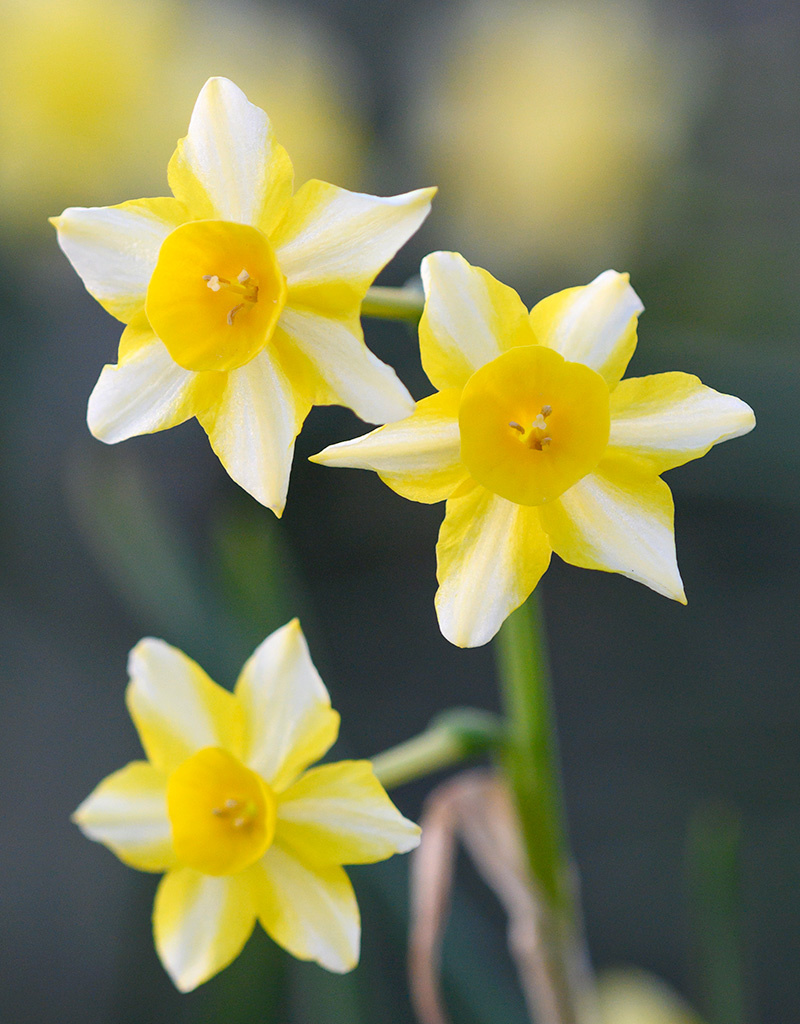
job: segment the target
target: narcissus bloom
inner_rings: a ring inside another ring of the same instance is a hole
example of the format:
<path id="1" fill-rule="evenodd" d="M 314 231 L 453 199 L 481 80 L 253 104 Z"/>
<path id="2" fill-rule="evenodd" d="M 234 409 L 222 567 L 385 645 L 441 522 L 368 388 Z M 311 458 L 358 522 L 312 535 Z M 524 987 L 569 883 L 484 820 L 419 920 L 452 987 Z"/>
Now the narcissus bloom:
<path id="1" fill-rule="evenodd" d="M 293 167 L 285 150 L 276 142 L 267 116 L 230 81 L 218 78 L 207 81 L 195 105 L 187 136 L 180 141 L 167 171 L 174 198 L 143 199 L 105 208 L 70 208 L 54 220 L 61 246 L 93 296 L 127 326 L 121 338 L 117 365 L 105 367 L 89 400 L 88 423 L 93 435 L 109 443 L 174 426 L 196 415 L 225 468 L 238 483 L 280 516 L 284 506 L 295 439 L 312 404 L 345 404 L 370 423 L 386 423 L 411 413 L 414 403 L 392 369 L 378 360 L 364 345 L 359 313 L 362 299 L 377 274 L 426 217 L 434 190 L 424 189 L 391 198 L 372 197 L 311 179 L 293 195 Z"/>
<path id="2" fill-rule="evenodd" d="M 457 646 L 476 646 L 491 640 L 508 614 L 527 598 L 549 565 L 552 551 L 574 565 L 622 573 L 675 600 L 686 603 L 675 555 L 672 496 L 660 473 L 705 454 L 714 444 L 750 431 L 755 423 L 752 410 L 739 399 L 716 392 L 684 372 L 620 380 L 636 346 L 638 316 L 643 307 L 625 275 L 608 270 L 585 287 L 570 288 L 546 298 L 528 312 L 515 292 L 455 253 L 437 252 L 425 258 L 421 268 L 427 303 L 419 326 L 423 367 L 439 392 L 419 402 L 412 417 L 324 450 L 313 461 L 375 470 L 392 489 L 413 501 L 448 501 L 437 547 L 437 610 L 442 633 Z"/>
<path id="3" fill-rule="evenodd" d="M 299 624 L 296 619 L 269 636 L 246 663 L 232 693 L 215 684 L 194 661 L 159 639 L 143 639 L 130 654 L 127 704 L 148 759 L 133 762 L 106 778 L 75 812 L 74 819 L 88 837 L 106 844 L 124 863 L 144 871 L 165 872 L 156 894 L 153 918 L 156 949 L 178 989 L 189 991 L 221 970 L 239 954 L 258 919 L 271 937 L 297 958 L 316 961 L 331 971 L 346 972 L 358 962 L 360 933 L 358 906 L 343 864 L 372 863 L 417 846 L 420 828 L 398 813 L 366 761 L 343 761 L 305 770 L 328 750 L 338 734 L 339 718 L 312 663 Z"/>

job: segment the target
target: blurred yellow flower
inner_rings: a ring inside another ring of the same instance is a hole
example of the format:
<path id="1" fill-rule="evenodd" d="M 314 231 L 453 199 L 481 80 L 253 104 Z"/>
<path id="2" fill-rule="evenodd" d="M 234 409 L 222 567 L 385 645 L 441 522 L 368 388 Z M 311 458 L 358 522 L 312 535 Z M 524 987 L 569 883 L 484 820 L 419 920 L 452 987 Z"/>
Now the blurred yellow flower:
<path id="1" fill-rule="evenodd" d="M 392 369 L 378 360 L 365 346 L 360 321 L 360 303 L 377 273 L 417 228 L 428 213 L 434 189 L 425 189 L 386 199 L 352 192 L 312 179 L 292 196 L 293 172 L 288 154 L 276 141 L 268 118 L 228 79 L 215 78 L 206 83 L 196 103 L 188 131 L 169 164 L 169 181 L 175 198 L 142 199 L 107 208 L 70 208 L 54 220 L 61 246 L 93 296 L 127 326 L 120 343 L 118 365 L 105 367 L 89 400 L 88 423 L 93 435 L 109 443 L 167 428 L 196 416 L 230 476 L 279 516 L 284 509 L 295 439 L 312 405 L 342 403 L 373 424 L 401 418 L 413 410 L 413 402 Z"/>
<path id="2" fill-rule="evenodd" d="M 315 176 L 358 187 L 366 154 L 363 91 L 353 76 L 357 66 L 329 28 L 301 14 L 231 1 L 223 7 L 199 0 L 116 0 L 112 5 L 100 0 L 8 0 L 3 6 L 4 32 L 0 40 L 0 88 L 5 101 L 0 106 L 0 232 L 43 231 L 45 213 L 77 202 L 90 191 L 98 202 L 117 202 L 128 193 L 148 194 L 160 185 L 153 154 L 167 158 L 184 123 L 185 113 L 210 71 L 237 81 L 255 101 L 269 109 L 275 128 L 289 149 L 300 181 Z"/>
<path id="3" fill-rule="evenodd" d="M 643 307 L 625 275 L 608 270 L 585 287 L 571 288 L 543 299 L 528 313 L 517 293 L 456 253 L 438 252 L 425 257 L 421 268 L 427 303 L 420 324 L 421 362 L 437 393 L 417 403 L 413 417 L 325 449 L 311 461 L 375 470 L 392 489 L 414 501 L 448 503 L 437 546 L 437 611 L 442 634 L 458 647 L 482 645 L 492 638 L 508 614 L 527 598 L 549 565 L 552 551 L 574 565 L 622 573 L 666 596 L 686 603 L 675 555 L 672 496 L 659 474 L 705 454 L 713 444 L 748 432 L 756 423 L 751 409 L 739 399 L 715 392 L 687 373 L 666 373 L 621 380 L 636 345 L 638 316 Z"/>
<path id="4" fill-rule="evenodd" d="M 702 1024 L 701 1019 L 684 1000 L 662 980 L 642 970 L 628 968 L 603 972 L 598 980 L 598 991 L 601 1024 Z"/>
<path id="5" fill-rule="evenodd" d="M 106 777 L 76 811 L 73 818 L 88 837 L 106 844 L 123 862 L 142 871 L 165 872 L 156 894 L 153 918 L 155 945 L 165 967 L 179 990 L 189 991 L 216 974 L 238 955 L 258 920 L 275 941 L 301 960 L 314 960 L 331 971 L 346 972 L 358 962 L 360 931 L 358 906 L 343 864 L 372 863 L 414 848 L 419 842 L 419 828 L 398 813 L 366 761 L 341 761 L 306 770 L 330 748 L 338 734 L 339 718 L 311 661 L 299 623 L 294 620 L 265 639 L 245 665 L 232 693 L 218 686 L 185 654 L 158 639 L 143 639 L 130 654 L 127 704 L 147 756 Z"/>
<path id="6" fill-rule="evenodd" d="M 527 4 L 494 1 L 475 4 L 428 57 L 428 73 L 415 72 L 418 99 L 409 105 L 410 142 L 417 152 L 420 170 L 434 175 L 442 190 L 439 215 L 447 218 L 445 229 L 455 247 L 475 254 L 512 274 L 570 271 L 627 256 L 654 199 L 666 190 L 668 178 L 680 161 L 701 89 L 701 49 L 687 32 L 679 33 L 657 23 L 651 6 L 640 0 L 573 0 Z"/>

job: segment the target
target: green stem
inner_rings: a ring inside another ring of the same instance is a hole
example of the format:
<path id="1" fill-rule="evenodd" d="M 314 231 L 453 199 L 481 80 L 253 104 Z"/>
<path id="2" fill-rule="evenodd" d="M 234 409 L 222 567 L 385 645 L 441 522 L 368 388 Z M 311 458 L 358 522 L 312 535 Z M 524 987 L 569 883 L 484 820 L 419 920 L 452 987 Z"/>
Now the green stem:
<path id="1" fill-rule="evenodd" d="M 501 746 L 503 738 L 502 727 L 496 717 L 486 712 L 466 708 L 451 710 L 437 717 L 424 732 L 372 758 L 372 764 L 376 775 L 387 790 L 472 758 Z"/>
<path id="2" fill-rule="evenodd" d="M 533 595 L 528 602 L 508 617 L 497 637 L 497 659 L 503 700 L 507 718 L 508 741 L 504 767 L 515 797 L 532 876 L 554 909 L 571 915 L 573 901 L 569 876 L 570 871 L 558 760 L 555 722 L 551 701 L 548 669 L 541 609 L 537 596 Z"/>
<path id="3" fill-rule="evenodd" d="M 372 286 L 368 291 L 361 308 L 361 315 L 380 319 L 406 321 L 414 325 L 418 322 L 422 314 L 424 303 L 424 295 L 419 289 L 410 287 L 396 288 L 392 287 Z"/>

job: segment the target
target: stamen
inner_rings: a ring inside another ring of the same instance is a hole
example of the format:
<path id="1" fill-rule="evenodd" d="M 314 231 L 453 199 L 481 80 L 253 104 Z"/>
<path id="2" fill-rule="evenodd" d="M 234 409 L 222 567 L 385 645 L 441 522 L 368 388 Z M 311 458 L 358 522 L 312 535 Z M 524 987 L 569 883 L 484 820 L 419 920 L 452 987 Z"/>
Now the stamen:
<path id="1" fill-rule="evenodd" d="M 539 441 L 540 446 L 540 450 L 549 446 L 552 440 L 549 436 L 544 436 L 546 437 L 541 438 L 540 443 Z"/>
<path id="2" fill-rule="evenodd" d="M 510 421 L 508 425 L 519 432 L 524 434 L 524 428 L 520 424 L 515 421 Z"/>
<path id="3" fill-rule="evenodd" d="M 237 277 L 237 279 L 241 284 L 245 284 L 249 279 L 250 281 L 250 276 L 246 269 L 242 269 L 242 270 Z"/>
<path id="4" fill-rule="evenodd" d="M 544 405 L 541 410 L 541 414 L 545 419 L 551 415 L 553 411 L 551 405 Z"/>
<path id="5" fill-rule="evenodd" d="M 233 308 L 227 313 L 226 321 L 229 326 L 233 326 L 234 320 L 235 315 L 244 307 L 244 303 L 240 303 Z"/>

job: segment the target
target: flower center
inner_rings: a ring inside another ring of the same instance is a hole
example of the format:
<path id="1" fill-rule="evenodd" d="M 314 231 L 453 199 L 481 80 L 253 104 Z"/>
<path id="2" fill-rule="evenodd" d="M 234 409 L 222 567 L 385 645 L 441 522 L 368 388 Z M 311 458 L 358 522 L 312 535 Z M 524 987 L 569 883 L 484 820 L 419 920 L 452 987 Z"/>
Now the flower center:
<path id="1" fill-rule="evenodd" d="M 514 347 L 473 373 L 462 393 L 459 414 L 462 459 L 473 478 L 491 491 L 519 505 L 540 505 L 557 497 L 595 468 L 607 446 L 610 428 L 609 391 L 602 377 L 584 364 L 566 361 L 560 354 L 542 345 Z"/>
<path id="2" fill-rule="evenodd" d="M 276 799 L 270 787 L 256 774 L 221 748 L 207 747 L 193 754 L 172 772 L 167 783 L 167 806 L 176 856 L 181 863 L 209 875 L 225 875 L 240 871 L 260 858 L 273 841 L 276 818 Z"/>
<path id="3" fill-rule="evenodd" d="M 266 236 L 256 228 L 231 222 L 207 220 L 190 222 L 177 228 L 164 239 L 148 288 L 145 305 L 148 320 L 176 363 L 190 371 L 230 370 L 249 362 L 269 341 L 286 300 L 286 283 Z"/>

